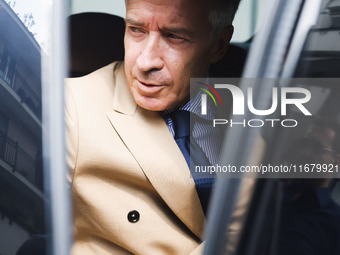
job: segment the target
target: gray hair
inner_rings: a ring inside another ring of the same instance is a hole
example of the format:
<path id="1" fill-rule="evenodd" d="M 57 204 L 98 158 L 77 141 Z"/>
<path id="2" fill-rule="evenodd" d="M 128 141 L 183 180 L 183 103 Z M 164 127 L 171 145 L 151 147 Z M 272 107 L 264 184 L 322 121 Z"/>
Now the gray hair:
<path id="1" fill-rule="evenodd" d="M 234 18 L 240 2 L 242 0 L 212 0 L 211 10 L 210 11 L 209 16 L 209 20 L 213 28 L 212 30 L 211 37 L 214 38 L 218 33 L 222 31 L 223 28 L 232 24 Z M 125 0 L 125 4 L 127 4 L 127 0 Z"/>
<path id="2" fill-rule="evenodd" d="M 209 16 L 209 19 L 212 26 L 212 37 L 214 37 L 219 33 L 221 32 L 223 28 L 232 25 L 232 23 L 241 0 L 213 0 Z"/>

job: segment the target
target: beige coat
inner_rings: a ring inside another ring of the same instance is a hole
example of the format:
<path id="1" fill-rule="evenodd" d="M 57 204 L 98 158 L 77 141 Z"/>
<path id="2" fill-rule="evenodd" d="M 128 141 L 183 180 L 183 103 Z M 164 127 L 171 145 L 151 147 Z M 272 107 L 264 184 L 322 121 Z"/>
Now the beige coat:
<path id="1" fill-rule="evenodd" d="M 159 255 L 166 254 L 201 254 L 202 246 L 200 242 L 203 234 L 205 219 L 190 171 L 182 154 L 164 121 L 157 112 L 148 111 L 137 106 L 128 88 L 125 78 L 123 63 L 115 62 L 85 77 L 66 80 L 66 110 L 68 161 L 71 171 L 72 190 L 74 213 L 74 244 L 71 253 L 76 255 L 133 254 Z M 128 220 L 128 213 L 134 210 L 138 211 L 140 215 L 139 221 L 133 223 Z"/>

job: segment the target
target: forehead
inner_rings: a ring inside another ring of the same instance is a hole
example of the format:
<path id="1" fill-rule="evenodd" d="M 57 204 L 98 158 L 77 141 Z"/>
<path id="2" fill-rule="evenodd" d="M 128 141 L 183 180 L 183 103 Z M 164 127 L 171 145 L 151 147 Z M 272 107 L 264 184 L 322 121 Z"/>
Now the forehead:
<path id="1" fill-rule="evenodd" d="M 159 26 L 161 22 L 165 25 L 174 24 L 181 24 L 189 26 L 200 27 L 209 24 L 209 19 L 210 1 L 206 0 L 126 0 L 126 9 L 127 11 L 126 18 L 139 19 L 146 20 L 150 22 L 157 22 Z"/>

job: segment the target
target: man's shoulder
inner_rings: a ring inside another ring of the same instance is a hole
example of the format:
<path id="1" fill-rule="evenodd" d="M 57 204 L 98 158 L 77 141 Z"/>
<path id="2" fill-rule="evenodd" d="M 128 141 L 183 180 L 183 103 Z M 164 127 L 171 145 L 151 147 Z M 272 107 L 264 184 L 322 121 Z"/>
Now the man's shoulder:
<path id="1" fill-rule="evenodd" d="M 118 73 L 124 73 L 123 66 L 123 62 L 118 61 L 112 63 L 84 76 L 75 78 L 67 78 L 65 84 L 66 82 L 66 86 L 73 90 L 81 89 L 82 90 L 100 90 L 101 88 L 108 87 L 114 89 Z"/>

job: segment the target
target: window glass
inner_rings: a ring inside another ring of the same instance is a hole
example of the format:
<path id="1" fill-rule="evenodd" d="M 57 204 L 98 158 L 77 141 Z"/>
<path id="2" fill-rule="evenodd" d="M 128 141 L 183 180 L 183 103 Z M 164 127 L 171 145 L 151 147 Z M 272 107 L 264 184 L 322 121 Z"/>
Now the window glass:
<path id="1" fill-rule="evenodd" d="M 300 37 L 295 33 L 289 36 L 294 39 L 299 38 L 304 46 L 301 54 L 296 55 L 296 68 L 292 78 L 279 80 L 275 83 L 282 95 L 283 87 L 295 92 L 290 94 L 288 100 L 298 100 L 308 95 L 306 101 L 299 106 L 293 104 L 287 108 L 286 114 L 273 114 L 272 119 L 285 119 L 294 120 L 295 125 L 288 127 L 280 125 L 276 128 L 261 128 L 261 135 L 264 140 L 265 149 L 261 152 L 260 163 L 252 167 L 261 169 L 249 206 L 243 232 L 240 240 L 238 254 L 339 254 L 340 219 L 339 164 L 340 140 L 339 75 L 340 71 L 339 58 L 339 35 L 340 27 L 338 13 L 340 6 L 340 1 L 324 0 L 321 6 L 317 23 L 309 32 L 307 37 Z M 302 24 L 302 18 L 305 14 L 303 10 L 299 14 L 296 27 Z M 284 46 L 288 56 L 291 50 L 291 45 Z M 259 154 L 260 146 L 253 149 Z M 282 107 L 283 96 L 278 101 Z M 283 66 L 293 64 L 287 61 Z M 297 90 L 299 95 L 293 95 Z M 310 3 L 314 1 L 304 1 Z M 304 110 L 308 110 L 308 115 Z"/>
<path id="2" fill-rule="evenodd" d="M 325 175 L 318 179 L 295 179 L 287 181 L 283 186 L 283 196 L 278 244 L 281 254 L 300 254 L 307 250 L 319 254 L 336 254 L 340 252 L 339 246 L 340 220 L 339 166 L 340 140 L 340 119 L 339 102 L 340 92 L 339 88 L 340 66 L 340 57 L 339 36 L 340 26 L 338 12 L 340 5 L 340 1 L 323 1 L 317 25 L 310 31 L 296 69 L 294 77 L 308 77 L 311 82 L 305 83 L 305 87 L 311 92 L 312 98 L 307 105 L 313 113 L 313 118 L 299 118 L 303 123 L 303 127 L 290 134 L 286 148 L 287 158 L 293 162 L 303 166 L 305 171 L 311 172 L 314 165 L 318 167 L 324 167 Z"/>
<path id="3" fill-rule="evenodd" d="M 261 25 L 263 15 L 268 9 L 268 0 L 242 0 L 240 4 L 239 8 L 236 14 L 233 24 L 235 28 L 233 37 L 231 42 L 243 42 L 247 41 L 252 38 L 255 33 L 257 32 Z"/>
<path id="4" fill-rule="evenodd" d="M 32 250 L 27 250 L 28 246 L 44 250 L 45 221 L 44 208 L 45 203 L 42 160 L 42 125 L 41 112 L 42 108 L 41 87 L 41 47 L 37 41 L 37 30 L 39 17 L 36 15 L 39 11 L 40 0 L 20 1 L 0 0 L 0 254 L 4 255 L 23 254 L 24 250 L 28 254 L 37 254 Z"/>

